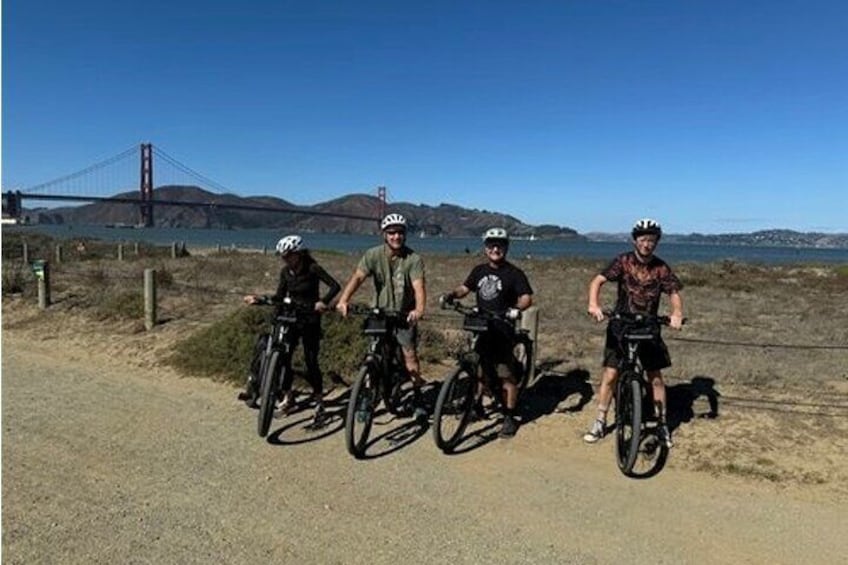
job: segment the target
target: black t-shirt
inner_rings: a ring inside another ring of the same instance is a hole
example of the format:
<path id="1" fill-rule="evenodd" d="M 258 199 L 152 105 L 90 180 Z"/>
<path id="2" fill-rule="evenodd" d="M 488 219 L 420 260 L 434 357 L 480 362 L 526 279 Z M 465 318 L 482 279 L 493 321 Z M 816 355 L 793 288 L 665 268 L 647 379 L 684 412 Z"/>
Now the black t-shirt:
<path id="1" fill-rule="evenodd" d="M 504 262 L 497 268 L 493 268 L 488 262 L 475 266 L 463 284 L 467 288 L 476 293 L 477 301 L 477 306 L 481 309 L 499 313 L 504 313 L 508 308 L 515 307 L 519 297 L 526 294 L 531 296 L 533 291 L 524 272 L 514 265 L 508 262 Z"/>

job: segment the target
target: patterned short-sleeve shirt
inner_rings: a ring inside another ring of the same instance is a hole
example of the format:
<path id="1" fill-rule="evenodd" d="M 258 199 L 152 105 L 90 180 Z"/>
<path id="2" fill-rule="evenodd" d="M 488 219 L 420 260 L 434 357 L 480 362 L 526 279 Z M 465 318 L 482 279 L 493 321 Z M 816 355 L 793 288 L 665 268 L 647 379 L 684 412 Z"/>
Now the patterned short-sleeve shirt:
<path id="1" fill-rule="evenodd" d="M 608 280 L 618 283 L 616 311 L 627 313 L 639 313 L 657 315 L 661 294 L 670 294 L 680 291 L 683 287 L 682 283 L 667 264 L 661 259 L 654 256 L 646 263 L 639 260 L 633 251 L 617 256 L 600 274 Z"/>

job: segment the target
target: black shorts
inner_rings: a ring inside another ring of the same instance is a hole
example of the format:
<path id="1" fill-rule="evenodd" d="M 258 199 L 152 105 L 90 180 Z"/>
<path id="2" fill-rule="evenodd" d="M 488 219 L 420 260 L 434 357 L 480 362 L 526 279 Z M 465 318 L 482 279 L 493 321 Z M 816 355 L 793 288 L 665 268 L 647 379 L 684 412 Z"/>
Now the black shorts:
<path id="1" fill-rule="evenodd" d="M 497 331 L 490 330 L 480 335 L 476 345 L 476 351 L 480 357 L 481 368 L 487 377 L 496 376 L 501 379 L 517 382 L 523 372 L 514 354 L 515 342 L 513 338 Z"/>
<path id="2" fill-rule="evenodd" d="M 645 371 L 658 371 L 671 366 L 671 359 L 666 345 L 658 331 L 655 341 L 640 341 L 639 358 Z M 618 368 L 621 362 L 627 355 L 622 339 L 626 326 L 613 320 L 608 324 L 603 359 L 603 367 Z"/>

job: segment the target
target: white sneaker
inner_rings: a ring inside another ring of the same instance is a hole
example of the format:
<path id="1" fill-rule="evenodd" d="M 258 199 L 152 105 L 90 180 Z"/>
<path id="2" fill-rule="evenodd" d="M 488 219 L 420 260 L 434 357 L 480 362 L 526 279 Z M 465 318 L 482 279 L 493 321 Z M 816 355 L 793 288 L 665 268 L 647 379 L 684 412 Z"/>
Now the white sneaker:
<path id="1" fill-rule="evenodd" d="M 596 419 L 593 424 L 592 427 L 583 437 L 584 442 L 589 443 L 595 443 L 604 437 L 605 433 L 606 424 L 603 420 Z"/>
<path id="2" fill-rule="evenodd" d="M 665 444 L 666 447 L 670 449 L 674 446 L 671 436 L 671 434 L 666 424 L 662 424 L 658 427 L 657 434 L 660 442 Z"/>

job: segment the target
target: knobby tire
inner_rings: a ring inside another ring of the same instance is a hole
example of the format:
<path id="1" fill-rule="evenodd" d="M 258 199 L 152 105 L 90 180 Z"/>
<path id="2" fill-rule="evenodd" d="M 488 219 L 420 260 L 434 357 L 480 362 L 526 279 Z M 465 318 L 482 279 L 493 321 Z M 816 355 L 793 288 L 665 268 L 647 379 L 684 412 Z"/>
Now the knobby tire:
<path id="1" fill-rule="evenodd" d="M 274 349 L 271 353 L 265 364 L 261 384 L 259 413 L 258 414 L 258 433 L 260 437 L 266 437 L 268 433 L 273 416 L 275 407 L 276 393 L 279 387 L 278 383 L 280 378 L 282 378 L 280 365 L 281 361 L 280 352 Z"/>
<path id="2" fill-rule="evenodd" d="M 477 380 L 465 367 L 461 367 L 449 376 L 441 386 L 434 409 L 434 418 L 433 435 L 437 447 L 446 453 L 451 452 L 460 441 L 467 426 L 471 419 L 477 388 Z"/>
<path id="3" fill-rule="evenodd" d="M 632 373 L 625 373 L 620 376 L 621 381 L 619 385 L 619 396 L 616 400 L 616 450 L 618 466 L 624 475 L 630 475 L 632 471 L 638 455 L 642 433 L 643 408 L 642 404 L 643 386 L 638 376 Z"/>
<path id="4" fill-rule="evenodd" d="M 347 449 L 350 454 L 359 459 L 364 457 L 367 443 L 374 416 L 379 400 L 379 375 L 374 366 L 369 363 L 361 368 L 351 390 L 345 421 L 345 436 Z"/>

